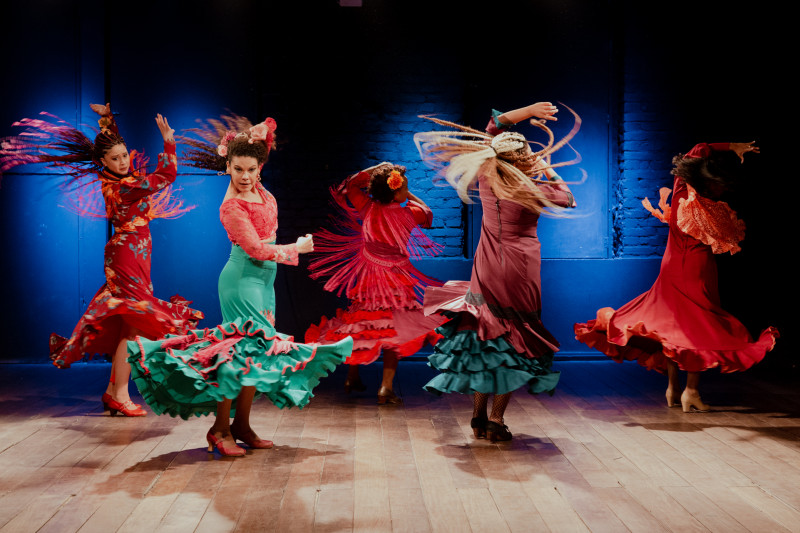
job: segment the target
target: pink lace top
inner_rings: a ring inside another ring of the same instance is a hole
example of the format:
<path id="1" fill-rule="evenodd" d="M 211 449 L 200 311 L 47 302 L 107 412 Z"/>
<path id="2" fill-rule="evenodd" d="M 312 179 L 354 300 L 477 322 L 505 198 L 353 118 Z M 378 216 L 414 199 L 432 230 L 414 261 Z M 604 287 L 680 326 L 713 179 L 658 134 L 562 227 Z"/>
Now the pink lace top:
<path id="1" fill-rule="evenodd" d="M 275 198 L 258 183 L 257 189 L 263 201 L 262 203 L 249 202 L 235 198 L 225 200 L 220 207 L 220 219 L 228 235 L 229 240 L 243 249 L 251 258 L 259 260 L 294 265 L 298 265 L 298 254 L 296 244 L 282 245 L 275 245 L 277 226 L 277 204 Z"/>

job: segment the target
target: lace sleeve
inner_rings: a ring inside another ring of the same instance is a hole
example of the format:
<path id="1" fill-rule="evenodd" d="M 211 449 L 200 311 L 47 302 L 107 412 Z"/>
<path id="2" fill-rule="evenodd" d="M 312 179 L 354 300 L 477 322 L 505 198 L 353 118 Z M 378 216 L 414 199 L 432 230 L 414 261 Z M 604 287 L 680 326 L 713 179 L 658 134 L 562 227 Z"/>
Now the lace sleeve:
<path id="1" fill-rule="evenodd" d="M 745 237 L 745 224 L 728 205 L 726 202 L 711 200 L 698 195 L 692 187 L 687 185 L 688 191 L 688 196 L 679 200 L 677 215 L 677 225 L 679 229 L 688 235 L 711 247 L 713 254 L 729 252 L 733 254 L 741 250 L 739 244 Z"/>
<path id="2" fill-rule="evenodd" d="M 296 244 L 284 245 L 279 245 L 264 243 L 259 236 L 246 209 L 233 199 L 224 202 L 220 208 L 220 219 L 227 232 L 231 242 L 240 246 L 251 257 L 255 259 L 293 265 L 297 265 L 299 261 Z"/>

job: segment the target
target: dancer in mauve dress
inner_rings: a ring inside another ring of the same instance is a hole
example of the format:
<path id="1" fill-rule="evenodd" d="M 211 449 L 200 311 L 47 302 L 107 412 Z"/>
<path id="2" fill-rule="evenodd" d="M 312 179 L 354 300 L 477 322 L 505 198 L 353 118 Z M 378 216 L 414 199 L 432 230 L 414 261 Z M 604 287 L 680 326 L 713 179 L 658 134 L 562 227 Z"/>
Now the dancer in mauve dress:
<path id="1" fill-rule="evenodd" d="M 641 365 L 669 375 L 666 399 L 668 407 L 681 405 L 684 411 L 707 411 L 710 407 L 702 402 L 698 389 L 700 372 L 717 366 L 722 373 L 746 370 L 761 360 L 773 347 L 779 331 L 770 326 L 754 341 L 744 325 L 720 307 L 715 254 L 729 252 L 733 254 L 740 250 L 739 243 L 744 237 L 744 224 L 726 203 L 715 199 L 730 185 L 746 153 L 760 151 L 753 143 L 702 143 L 673 161 L 674 180 L 671 207 L 665 203 L 671 189 L 661 188 L 660 210 L 652 208 L 647 199 L 643 202 L 646 208 L 670 228 L 659 275 L 651 289 L 617 310 L 608 307 L 598 310 L 596 319 L 574 325 L 576 338 L 618 361 L 635 360 Z M 678 368 L 687 372 L 686 387 L 680 395 Z"/>
<path id="2" fill-rule="evenodd" d="M 457 189 L 463 201 L 471 201 L 468 192 L 477 186 L 483 211 L 480 241 L 476 251 L 470 281 L 450 281 L 440 288 L 432 287 L 426 290 L 424 304 L 425 313 L 440 313 L 452 319 L 436 330 L 445 337 L 438 342 L 428 363 L 441 372 L 424 387 L 434 393 L 456 392 L 473 395 L 474 410 L 471 424 L 475 437 L 509 441 L 513 436 L 504 423 L 504 413 L 513 391 L 525 385 L 530 393 L 553 392 L 560 375 L 552 370 L 553 353 L 558 349 L 558 343 L 541 322 L 540 243 L 537 236 L 537 224 L 540 214 L 576 206 L 568 186 L 559 178 L 550 162 L 550 155 L 575 135 L 580 123 L 577 117 L 575 126 L 566 138 L 556 143 L 552 141 L 535 154 L 522 134 L 506 131 L 513 124 L 532 117 L 542 120 L 531 122 L 550 133 L 543 120 L 555 120 L 556 107 L 546 101 L 505 113 L 494 112 L 485 133 L 442 122 L 460 130 L 419 133 L 415 136 L 423 158 L 435 165 L 446 164 L 445 177 Z M 487 415 L 489 395 L 494 395 L 491 413 Z"/>

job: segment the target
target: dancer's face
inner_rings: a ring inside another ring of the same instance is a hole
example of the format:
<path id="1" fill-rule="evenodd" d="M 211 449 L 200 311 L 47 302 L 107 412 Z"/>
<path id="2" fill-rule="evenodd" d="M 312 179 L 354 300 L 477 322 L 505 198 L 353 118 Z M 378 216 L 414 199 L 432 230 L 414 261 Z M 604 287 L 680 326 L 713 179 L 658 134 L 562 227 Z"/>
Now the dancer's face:
<path id="1" fill-rule="evenodd" d="M 119 175 L 127 175 L 129 171 L 130 161 L 128 150 L 124 144 L 117 144 L 107 151 L 105 155 L 101 159 L 101 161 L 106 168 L 112 172 Z"/>
<path id="2" fill-rule="evenodd" d="M 256 158 L 251 156 L 234 156 L 227 164 L 227 170 L 231 177 L 231 183 L 238 193 L 243 193 L 253 190 L 257 181 L 259 181 L 260 167 Z"/>

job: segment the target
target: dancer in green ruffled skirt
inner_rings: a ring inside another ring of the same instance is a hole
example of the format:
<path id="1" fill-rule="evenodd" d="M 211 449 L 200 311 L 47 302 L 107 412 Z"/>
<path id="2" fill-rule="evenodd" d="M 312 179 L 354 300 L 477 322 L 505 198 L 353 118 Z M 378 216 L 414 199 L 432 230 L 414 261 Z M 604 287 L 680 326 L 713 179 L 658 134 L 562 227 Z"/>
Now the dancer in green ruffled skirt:
<path id="1" fill-rule="evenodd" d="M 128 344 L 133 378 L 145 400 L 158 415 L 164 413 L 185 418 L 216 413 L 216 421 L 206 436 L 211 451 L 216 448 L 222 455 L 235 456 L 244 455 L 246 451 L 235 443 L 237 439 L 252 448 L 270 448 L 273 442 L 259 438 L 250 425 L 249 418 L 252 401 L 257 394 L 264 394 L 279 408 L 306 405 L 313 395 L 313 388 L 351 354 L 353 342 L 350 337 L 329 345 L 295 343 L 293 338 L 276 332 L 274 284 L 277 263 L 297 265 L 299 254 L 313 251 L 313 239 L 309 234 L 288 245 L 274 245 L 277 226 L 277 207 L 275 199 L 260 183 L 260 171 L 274 142 L 275 123 L 271 118 L 254 127 L 238 117 L 231 117 L 225 123 L 232 131 L 199 130 L 199 134 L 206 140 L 223 138 L 219 146 L 192 141 L 189 160 L 201 168 L 224 169 L 232 176 L 227 194 L 220 208 L 220 218 L 232 243 L 231 256 L 220 275 L 218 288 L 224 323 L 214 329 L 196 330 L 182 336 L 172 336 L 155 341 L 139 338 Z"/>

